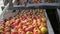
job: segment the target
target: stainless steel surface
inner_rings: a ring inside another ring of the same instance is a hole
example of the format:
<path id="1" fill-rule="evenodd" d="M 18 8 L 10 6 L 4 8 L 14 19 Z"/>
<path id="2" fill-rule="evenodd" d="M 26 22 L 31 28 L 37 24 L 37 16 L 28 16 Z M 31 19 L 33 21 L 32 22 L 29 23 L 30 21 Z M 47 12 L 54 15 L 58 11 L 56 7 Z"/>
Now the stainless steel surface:
<path id="1" fill-rule="evenodd" d="M 0 21 L 4 19 L 2 18 L 5 16 L 3 16 L 7 9 L 8 9 L 9 5 L 9 2 L 5 7 L 3 11 L 0 16 Z"/>
<path id="2" fill-rule="evenodd" d="M 50 22 L 46 12 L 45 13 L 47 20 L 47 22 L 48 34 L 54 34 L 54 32 Z"/>
<path id="3" fill-rule="evenodd" d="M 60 9 L 57 9 L 58 14 L 59 18 L 59 22 L 60 20 Z"/>

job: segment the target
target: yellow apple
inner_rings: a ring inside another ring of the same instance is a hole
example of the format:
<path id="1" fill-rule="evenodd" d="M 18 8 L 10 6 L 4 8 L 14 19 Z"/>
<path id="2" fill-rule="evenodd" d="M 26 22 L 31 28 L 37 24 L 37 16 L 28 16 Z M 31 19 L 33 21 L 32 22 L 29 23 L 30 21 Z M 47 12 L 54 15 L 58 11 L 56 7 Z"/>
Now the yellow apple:
<path id="1" fill-rule="evenodd" d="M 34 30 L 33 31 L 39 34 L 41 34 L 41 30 L 38 29 L 40 28 L 34 28 Z"/>
<path id="2" fill-rule="evenodd" d="M 42 28 L 43 27 L 46 27 L 46 23 L 41 23 Z"/>
<path id="3" fill-rule="evenodd" d="M 46 18 L 44 16 L 42 19 L 42 22 L 45 22 L 46 20 Z"/>
<path id="4" fill-rule="evenodd" d="M 41 30 L 42 33 L 46 33 L 47 32 L 47 28 L 46 27 L 42 27 Z"/>
<path id="5" fill-rule="evenodd" d="M 26 34 L 32 34 L 32 32 L 31 31 L 27 31 Z"/>

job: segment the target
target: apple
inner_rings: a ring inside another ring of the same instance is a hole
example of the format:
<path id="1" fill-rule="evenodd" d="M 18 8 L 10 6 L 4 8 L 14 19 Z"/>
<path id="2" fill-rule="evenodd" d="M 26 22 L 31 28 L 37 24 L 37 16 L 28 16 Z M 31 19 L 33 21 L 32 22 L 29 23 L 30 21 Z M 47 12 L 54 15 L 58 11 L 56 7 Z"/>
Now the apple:
<path id="1" fill-rule="evenodd" d="M 38 23 L 40 23 L 40 19 L 38 17 L 37 22 Z"/>
<path id="2" fill-rule="evenodd" d="M 18 34 L 25 34 L 25 30 L 21 28 L 18 29 Z"/>
<path id="3" fill-rule="evenodd" d="M 38 0 L 35 0 L 36 3 Z"/>
<path id="4" fill-rule="evenodd" d="M 22 15 L 22 19 L 24 19 L 24 20 L 28 18 L 25 13 L 23 17 Z"/>
<path id="5" fill-rule="evenodd" d="M 31 25 L 31 22 L 26 22 L 26 25 L 29 25 L 27 26 Z"/>
<path id="6" fill-rule="evenodd" d="M 38 34 L 38 31 L 37 33 L 35 28 L 34 27 L 33 34 Z"/>
<path id="7" fill-rule="evenodd" d="M 5 32 L 5 34 L 11 34 L 11 32 Z"/>
<path id="8" fill-rule="evenodd" d="M 46 23 L 41 23 L 42 28 L 43 27 L 46 27 Z"/>
<path id="9" fill-rule="evenodd" d="M 4 27 L 5 31 L 10 31 L 12 29 L 9 27 L 5 27 L 5 29 Z"/>
<path id="10" fill-rule="evenodd" d="M 37 19 L 37 16 L 36 15 L 32 15 L 32 19 Z"/>
<path id="11" fill-rule="evenodd" d="M 37 2 L 39 3 L 43 1 L 39 0 Z"/>
<path id="12" fill-rule="evenodd" d="M 35 28 L 38 24 L 37 23 L 37 20 L 34 19 L 32 24 Z"/>
<path id="13" fill-rule="evenodd" d="M 33 18 L 33 24 L 37 23 L 36 22 L 35 18 L 34 20 Z"/>
<path id="14" fill-rule="evenodd" d="M 18 31 L 18 26 L 15 26 L 14 29 L 14 31 Z"/>
<path id="15" fill-rule="evenodd" d="M 18 28 L 22 28 L 22 25 L 24 24 L 20 23 L 19 22 Z"/>
<path id="16" fill-rule="evenodd" d="M 13 32 L 15 30 L 11 28 L 11 32 Z"/>
<path id="17" fill-rule="evenodd" d="M 25 34 L 25 31 L 19 31 L 18 34 Z"/>
<path id="18" fill-rule="evenodd" d="M 44 16 L 42 19 L 42 22 L 46 22 L 46 18 Z"/>
<path id="19" fill-rule="evenodd" d="M 35 28 L 32 26 L 31 26 L 27 28 L 26 27 L 25 31 L 31 31 Z"/>
<path id="20" fill-rule="evenodd" d="M 30 1 L 34 3 L 35 0 Z"/>
<path id="21" fill-rule="evenodd" d="M 47 32 L 47 28 L 46 27 L 42 27 L 41 30 L 42 33 L 46 33 Z"/>
<path id="22" fill-rule="evenodd" d="M 19 23 L 19 19 L 15 19 L 17 20 L 12 24 L 14 27 L 18 25 Z"/>
<path id="23" fill-rule="evenodd" d="M 10 26 L 10 21 L 7 21 L 5 24 L 5 26 Z"/>
<path id="24" fill-rule="evenodd" d="M 3 34 L 5 34 L 5 32 L 0 33 Z"/>
<path id="25" fill-rule="evenodd" d="M 37 32 L 33 32 L 33 34 L 39 34 Z"/>
<path id="26" fill-rule="evenodd" d="M 41 26 L 40 24 L 39 29 L 43 28 L 41 27 L 46 27 L 46 23 L 41 23 Z"/>
<path id="27" fill-rule="evenodd" d="M 41 34 L 41 32 L 38 28 L 34 28 L 33 32 L 34 30 L 34 34 L 36 33 L 37 34 Z"/>
<path id="28" fill-rule="evenodd" d="M 20 19 L 16 19 L 15 23 L 19 23 Z"/>
<path id="29" fill-rule="evenodd" d="M 18 32 L 11 32 L 11 34 L 18 34 Z"/>
<path id="30" fill-rule="evenodd" d="M 43 26 L 39 26 L 39 29 L 43 28 L 41 27 Z"/>
<path id="31" fill-rule="evenodd" d="M 2 26 L 0 26 L 0 32 L 3 32 L 4 31 L 4 27 Z"/>
<path id="32" fill-rule="evenodd" d="M 37 23 L 39 27 L 41 24 L 41 23 L 40 19 L 37 19 Z"/>
<path id="33" fill-rule="evenodd" d="M 13 18 L 18 19 L 19 17 L 19 15 L 17 15 Z"/>
<path id="34" fill-rule="evenodd" d="M 10 19 L 11 18 L 6 18 L 6 21 L 9 21 Z"/>
<path id="35" fill-rule="evenodd" d="M 17 23 L 13 23 L 12 26 L 13 27 L 17 26 L 19 24 Z"/>
<path id="36" fill-rule="evenodd" d="M 39 2 L 42 2 L 42 0 L 39 0 Z"/>
<path id="37" fill-rule="evenodd" d="M 23 29 L 26 29 L 28 27 L 25 25 L 24 24 Z"/>
<path id="38" fill-rule="evenodd" d="M 12 29 L 11 30 L 11 34 L 18 34 L 18 32 L 16 28 Z"/>
<path id="39" fill-rule="evenodd" d="M 20 22 L 26 23 L 27 21 L 27 19 L 23 20 Z"/>
<path id="40" fill-rule="evenodd" d="M 13 23 L 15 23 L 15 17 L 11 19 L 10 21 L 11 25 Z"/>
<path id="41" fill-rule="evenodd" d="M 3 32 L 2 28 L 1 30 L 0 28 L 0 32 Z"/>
<path id="42" fill-rule="evenodd" d="M 21 5 L 24 5 L 25 4 L 25 0 L 20 0 Z"/>
<path id="43" fill-rule="evenodd" d="M 3 32 L 4 30 L 4 21 L 0 21 L 0 32 Z"/>
<path id="44" fill-rule="evenodd" d="M 27 31 L 26 34 L 34 34 L 30 31 Z"/>

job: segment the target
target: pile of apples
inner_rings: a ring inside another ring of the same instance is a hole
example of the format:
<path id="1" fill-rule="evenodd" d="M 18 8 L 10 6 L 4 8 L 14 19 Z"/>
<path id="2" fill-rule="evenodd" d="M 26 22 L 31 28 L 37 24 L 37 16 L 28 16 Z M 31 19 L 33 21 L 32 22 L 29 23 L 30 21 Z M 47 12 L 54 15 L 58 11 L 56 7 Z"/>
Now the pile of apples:
<path id="1" fill-rule="evenodd" d="M 29 0 L 29 2 L 34 3 L 41 3 L 43 1 L 41 0 Z"/>
<path id="2" fill-rule="evenodd" d="M 27 10 L 23 10 L 19 12 L 18 13 L 17 15 L 12 18 L 7 18 L 4 23 L 4 27 L 3 25 L 4 29 L 3 27 L 0 31 L 2 30 L 2 33 L 0 34 L 46 34 L 48 30 L 47 31 L 46 18 L 44 13 L 44 9 L 31 9 Z M 0 27 L 1 27 L 1 26 L 0 25 Z"/>
<path id="3" fill-rule="evenodd" d="M 21 5 L 25 5 L 26 0 L 19 0 L 20 4 Z"/>
<path id="4" fill-rule="evenodd" d="M 55 0 L 45 0 L 45 2 L 51 3 L 57 1 Z"/>

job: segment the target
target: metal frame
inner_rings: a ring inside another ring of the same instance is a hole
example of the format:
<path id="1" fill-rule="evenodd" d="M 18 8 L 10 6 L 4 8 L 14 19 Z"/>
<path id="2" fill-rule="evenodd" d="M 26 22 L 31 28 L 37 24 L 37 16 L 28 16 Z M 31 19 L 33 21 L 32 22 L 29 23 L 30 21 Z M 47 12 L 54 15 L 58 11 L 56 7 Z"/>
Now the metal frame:
<path id="1" fill-rule="evenodd" d="M 60 22 L 60 9 L 57 8 L 57 12 L 59 17 L 59 24 Z"/>
<path id="2" fill-rule="evenodd" d="M 57 8 L 57 12 L 58 16 L 57 14 L 58 18 L 58 20 L 57 18 L 59 26 L 58 27 L 59 34 L 60 34 L 60 9 Z"/>
<path id="3" fill-rule="evenodd" d="M 38 7 L 46 9 L 50 9 L 53 8 L 51 9 L 60 8 L 60 3 L 45 3 L 33 4 L 26 3 L 26 5 L 24 6 L 20 5 L 22 6 L 17 6 L 19 5 L 15 6 L 13 5 L 12 0 L 9 0 L 9 9 L 12 10 L 18 10 L 19 9 L 20 10 L 22 8 L 40 8 Z M 59 1 L 60 0 L 58 0 L 58 1 Z"/>
<path id="4" fill-rule="evenodd" d="M 47 22 L 48 34 L 55 34 L 52 27 L 48 17 L 46 12 L 45 11 L 45 15 L 47 19 Z"/>

